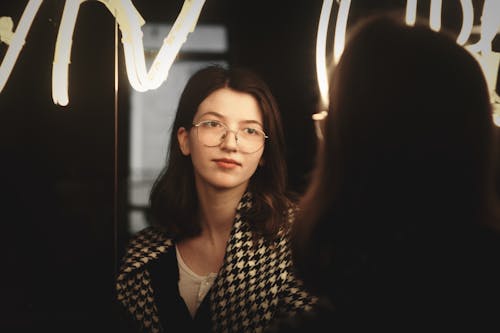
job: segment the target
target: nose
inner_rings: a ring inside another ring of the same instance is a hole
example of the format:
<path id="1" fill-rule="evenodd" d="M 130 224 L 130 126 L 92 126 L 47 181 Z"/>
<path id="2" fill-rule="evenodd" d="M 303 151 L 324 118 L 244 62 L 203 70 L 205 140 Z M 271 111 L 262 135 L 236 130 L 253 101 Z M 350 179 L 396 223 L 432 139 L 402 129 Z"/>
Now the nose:
<path id="1" fill-rule="evenodd" d="M 233 151 L 237 150 L 238 146 L 237 145 L 238 141 L 237 132 L 228 129 L 221 139 L 221 148 L 224 149 Z M 229 135 L 232 134 L 234 135 Z"/>

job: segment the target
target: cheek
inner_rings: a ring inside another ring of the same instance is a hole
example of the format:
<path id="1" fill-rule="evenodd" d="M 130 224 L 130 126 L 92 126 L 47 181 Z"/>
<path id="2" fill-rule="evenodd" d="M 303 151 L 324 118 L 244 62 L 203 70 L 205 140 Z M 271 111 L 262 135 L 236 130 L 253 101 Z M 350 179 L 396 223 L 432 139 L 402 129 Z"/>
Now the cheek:
<path id="1" fill-rule="evenodd" d="M 202 150 L 201 150 L 195 145 L 191 145 L 190 148 L 190 155 L 192 163 L 195 168 L 201 166 L 201 163 L 202 165 L 204 159 Z"/>
<path id="2" fill-rule="evenodd" d="M 188 139 L 186 140 L 186 144 L 190 152 L 190 154 L 194 154 L 198 156 L 202 154 L 204 147 L 198 143 L 198 141 L 196 135 L 192 133 L 189 133 Z"/>
<path id="3" fill-rule="evenodd" d="M 258 153 L 257 155 L 257 153 L 249 159 L 248 160 L 247 162 L 250 169 L 251 168 L 253 170 L 258 169 L 256 168 L 262 165 L 263 165 L 263 153 L 262 152 Z"/>

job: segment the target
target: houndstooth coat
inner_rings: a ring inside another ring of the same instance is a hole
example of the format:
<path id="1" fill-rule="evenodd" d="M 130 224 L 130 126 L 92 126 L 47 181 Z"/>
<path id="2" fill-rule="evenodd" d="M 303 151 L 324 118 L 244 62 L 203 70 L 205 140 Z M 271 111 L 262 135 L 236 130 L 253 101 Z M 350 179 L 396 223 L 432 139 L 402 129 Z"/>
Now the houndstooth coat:
<path id="1" fill-rule="evenodd" d="M 294 314 L 298 312 L 310 310 L 317 300 L 314 296 L 310 295 L 304 290 L 300 281 L 295 279 L 291 271 L 291 260 L 288 238 L 285 233 L 271 246 L 263 238 L 257 241 L 257 246 L 253 246 L 254 239 L 249 225 L 245 219 L 245 213 L 251 205 L 251 196 L 248 192 L 242 198 L 237 208 L 233 226 L 227 247 L 223 265 L 208 295 L 211 315 L 212 332 L 260 332 L 268 326 L 273 319 Z M 175 251 L 174 242 L 163 233 L 154 227 L 149 227 L 138 233 L 131 241 L 119 272 L 116 285 L 118 301 L 146 332 L 163 332 L 169 330 L 161 324 L 155 299 L 155 291 L 152 286 L 148 264 L 156 260 L 167 251 Z M 290 221 L 293 215 L 290 211 Z"/>

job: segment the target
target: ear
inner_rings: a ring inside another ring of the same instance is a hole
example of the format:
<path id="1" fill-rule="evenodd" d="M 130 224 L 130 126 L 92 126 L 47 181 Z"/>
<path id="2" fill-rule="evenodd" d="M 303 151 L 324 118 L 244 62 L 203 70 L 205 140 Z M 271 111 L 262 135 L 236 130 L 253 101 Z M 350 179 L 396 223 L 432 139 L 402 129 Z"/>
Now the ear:
<path id="1" fill-rule="evenodd" d="M 183 155 L 187 156 L 190 154 L 189 143 L 189 133 L 184 127 L 180 127 L 177 132 L 177 138 L 179 145 L 181 151 Z"/>
<path id="2" fill-rule="evenodd" d="M 259 164 L 259 167 L 261 167 L 265 165 L 265 161 L 263 157 L 260 159 L 258 166 Z"/>

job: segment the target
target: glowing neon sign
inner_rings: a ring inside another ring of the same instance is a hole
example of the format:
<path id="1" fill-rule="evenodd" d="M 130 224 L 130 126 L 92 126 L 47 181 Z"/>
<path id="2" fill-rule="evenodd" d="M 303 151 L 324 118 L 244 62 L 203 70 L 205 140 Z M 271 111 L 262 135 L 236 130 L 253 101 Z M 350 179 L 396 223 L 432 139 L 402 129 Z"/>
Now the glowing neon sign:
<path id="1" fill-rule="evenodd" d="M 500 127 L 500 99 L 496 92 L 497 75 L 500 61 L 500 53 L 492 51 L 492 41 L 496 34 L 500 32 L 500 0 L 485 0 L 481 18 L 480 39 L 477 43 L 464 46 L 478 61 L 482 68 L 487 82 L 495 112 L 494 118 L 496 123 Z M 316 64 L 318 85 L 321 97 L 321 111 L 313 116 L 314 120 L 322 119 L 327 115 L 328 103 L 328 88 L 327 75 L 329 66 L 326 60 L 326 41 L 329 19 L 333 5 L 333 0 L 324 0 L 319 21 L 316 46 Z M 339 5 L 336 23 L 334 41 L 333 60 L 329 63 L 333 66 L 337 63 L 344 48 L 346 27 L 350 8 L 351 0 L 336 0 Z M 460 0 L 463 19 L 461 29 L 456 40 L 459 45 L 464 45 L 469 40 L 473 27 L 474 10 L 472 0 Z M 429 18 L 430 28 L 438 32 L 441 28 L 442 0 L 431 0 Z M 414 25 L 416 21 L 417 5 L 417 0 L 407 0 L 405 22 L 409 25 Z"/>
<path id="2" fill-rule="evenodd" d="M 141 92 L 158 88 L 167 78 L 169 70 L 188 34 L 194 30 L 205 0 L 185 0 L 180 12 L 170 31 L 148 71 L 146 65 L 141 27 L 145 22 L 130 0 L 95 0 L 104 4 L 115 18 L 119 26 L 122 36 L 127 74 L 129 80 L 133 88 Z M 56 41 L 52 77 L 52 93 L 54 104 L 67 105 L 69 101 L 68 94 L 68 68 L 70 60 L 73 33 L 80 5 L 87 0 L 66 0 Z M 30 0 L 25 9 L 14 33 L 13 29 L 14 23 L 10 17 L 0 17 L 0 41 L 9 45 L 8 49 L 0 66 L 0 92 L 2 91 L 8 79 L 25 41 L 26 36 L 43 0 Z"/>

